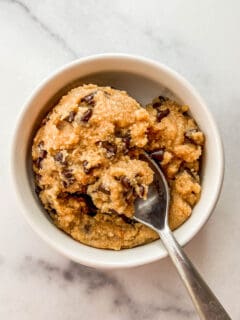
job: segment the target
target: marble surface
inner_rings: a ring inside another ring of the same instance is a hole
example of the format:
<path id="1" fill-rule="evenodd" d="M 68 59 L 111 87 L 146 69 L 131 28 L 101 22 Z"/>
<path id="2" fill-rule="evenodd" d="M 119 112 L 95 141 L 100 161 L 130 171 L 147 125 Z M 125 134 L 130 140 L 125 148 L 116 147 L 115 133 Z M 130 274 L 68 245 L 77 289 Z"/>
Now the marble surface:
<path id="1" fill-rule="evenodd" d="M 240 109 L 240 70 L 239 66 L 240 50 L 239 34 L 240 24 L 240 2 L 236 0 L 168 1 L 150 0 L 146 1 L 128 0 L 115 1 L 107 0 L 98 1 L 50 0 L 0 0 L 0 76 L 1 98 L 0 107 L 1 115 L 0 138 L 0 198 L 0 318 L 9 320 L 72 319 L 139 319 L 162 319 L 166 320 L 187 319 L 197 319 L 191 303 L 169 259 L 129 270 L 99 271 L 75 264 L 48 247 L 28 226 L 20 213 L 11 185 L 9 164 L 11 140 L 17 117 L 25 100 L 37 84 L 46 76 L 60 66 L 77 58 L 91 54 L 107 52 L 122 52 L 143 55 L 167 64 L 181 73 L 196 86 L 207 102 L 219 125 L 225 146 L 226 156 L 226 168 L 225 181 L 220 199 L 214 213 L 208 223 L 186 247 L 187 252 L 234 319 L 240 319 L 240 267 L 240 222 L 239 213 L 240 167 L 239 131 Z"/>

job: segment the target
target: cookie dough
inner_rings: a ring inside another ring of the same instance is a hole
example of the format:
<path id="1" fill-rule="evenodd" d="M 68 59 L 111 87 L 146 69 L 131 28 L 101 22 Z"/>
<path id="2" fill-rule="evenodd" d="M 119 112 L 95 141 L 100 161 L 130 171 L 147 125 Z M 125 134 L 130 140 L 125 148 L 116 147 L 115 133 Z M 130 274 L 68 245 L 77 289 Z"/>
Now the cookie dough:
<path id="1" fill-rule="evenodd" d="M 190 215 L 193 207 L 200 197 L 201 188 L 199 182 L 199 162 L 204 141 L 204 137 L 194 121 L 187 113 L 188 107 L 179 105 L 175 102 L 160 96 L 144 108 L 125 92 L 107 87 L 101 87 L 90 84 L 75 88 L 63 97 L 44 119 L 34 138 L 32 149 L 33 169 L 35 175 L 36 191 L 43 205 L 57 226 L 78 241 L 94 247 L 118 250 L 148 243 L 158 238 L 157 234 L 147 227 L 131 219 L 134 214 L 134 202 L 137 197 L 146 199 L 149 186 L 153 179 L 153 173 L 147 163 L 139 159 L 139 154 L 144 150 L 150 153 L 162 168 L 168 181 L 171 192 L 171 200 L 169 221 L 172 229 L 176 228 L 184 222 Z"/>

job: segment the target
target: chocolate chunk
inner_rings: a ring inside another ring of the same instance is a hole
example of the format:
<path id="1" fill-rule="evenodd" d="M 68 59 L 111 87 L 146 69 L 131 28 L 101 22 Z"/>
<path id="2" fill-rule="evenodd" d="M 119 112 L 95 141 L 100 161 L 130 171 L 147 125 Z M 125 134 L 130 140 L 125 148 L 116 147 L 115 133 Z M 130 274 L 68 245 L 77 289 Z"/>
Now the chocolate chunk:
<path id="1" fill-rule="evenodd" d="M 58 162 L 63 163 L 63 156 L 62 152 L 57 152 L 55 156 L 54 155 L 54 160 Z"/>
<path id="2" fill-rule="evenodd" d="M 169 115 L 170 111 L 169 109 L 165 109 L 163 110 L 158 110 L 157 115 L 157 121 L 159 122 L 164 118 Z"/>
<path id="3" fill-rule="evenodd" d="M 75 117 L 76 113 L 75 111 L 70 111 L 69 115 L 63 120 L 65 120 L 70 123 L 72 123 Z"/>
<path id="4" fill-rule="evenodd" d="M 140 185 L 139 188 L 139 195 L 142 199 L 143 195 L 144 197 L 145 189 L 143 185 Z"/>
<path id="5" fill-rule="evenodd" d="M 81 121 L 86 122 L 88 122 L 92 115 L 92 109 L 88 109 L 83 115 L 81 118 Z"/>
<path id="6" fill-rule="evenodd" d="M 131 184 L 129 178 L 125 176 L 121 176 L 120 180 L 122 184 L 126 189 L 130 189 L 131 188 Z"/>
<path id="7" fill-rule="evenodd" d="M 107 153 L 107 157 L 110 158 L 114 156 L 117 152 L 117 146 L 115 144 L 108 141 L 101 141 L 101 145 L 105 150 L 106 148 Z"/>
<path id="8" fill-rule="evenodd" d="M 94 99 L 94 95 L 97 93 L 95 92 L 92 93 L 87 95 L 81 99 L 81 102 L 84 102 L 88 104 L 88 105 L 92 105 L 92 107 L 95 103 Z"/>
<path id="9" fill-rule="evenodd" d="M 98 188 L 98 192 L 99 191 L 107 195 L 110 195 L 111 194 L 109 189 L 107 189 L 104 185 L 100 184 Z"/>
<path id="10" fill-rule="evenodd" d="M 164 153 L 164 149 L 160 149 L 156 151 L 155 151 L 150 154 L 153 159 L 159 161 L 157 162 L 161 162 L 163 159 Z"/>

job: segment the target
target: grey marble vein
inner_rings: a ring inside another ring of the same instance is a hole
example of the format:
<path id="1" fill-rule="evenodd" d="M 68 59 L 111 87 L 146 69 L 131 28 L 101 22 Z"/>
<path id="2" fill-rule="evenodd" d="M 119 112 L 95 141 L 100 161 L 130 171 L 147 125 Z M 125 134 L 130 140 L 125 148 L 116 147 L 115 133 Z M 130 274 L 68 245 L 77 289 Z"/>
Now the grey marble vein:
<path id="1" fill-rule="evenodd" d="M 62 36 L 55 32 L 51 29 L 44 23 L 42 22 L 40 18 L 36 16 L 32 10 L 24 2 L 20 0 L 5 0 L 5 1 L 18 5 L 32 21 L 38 25 L 43 30 L 55 41 L 60 44 L 64 51 L 65 50 L 70 55 L 72 59 L 76 59 L 78 57 L 76 53 L 67 43 L 65 39 L 61 37 Z"/>
<path id="2" fill-rule="evenodd" d="M 163 316 L 170 313 L 177 316 L 182 317 L 185 319 L 190 319 L 195 314 L 192 309 L 188 310 L 171 304 L 169 305 L 162 305 L 160 300 L 158 304 L 149 302 L 143 303 L 139 302 L 134 296 L 129 295 L 128 289 L 124 284 L 120 282 L 117 276 L 114 276 L 114 272 L 101 271 L 91 268 L 82 266 L 72 262 L 68 263 L 64 269 L 43 259 L 36 259 L 30 256 L 26 256 L 20 267 L 21 271 L 26 276 L 35 274 L 35 276 L 42 272 L 49 280 L 59 282 L 65 282 L 69 286 L 73 285 L 84 286 L 84 291 L 90 299 L 92 295 L 97 295 L 101 296 L 101 293 L 105 290 L 111 290 L 111 301 L 107 301 L 112 305 L 111 309 L 119 308 L 127 315 L 128 319 L 134 320 L 135 319 L 153 319 L 156 315 Z M 66 286 L 62 286 L 62 290 L 66 290 Z"/>

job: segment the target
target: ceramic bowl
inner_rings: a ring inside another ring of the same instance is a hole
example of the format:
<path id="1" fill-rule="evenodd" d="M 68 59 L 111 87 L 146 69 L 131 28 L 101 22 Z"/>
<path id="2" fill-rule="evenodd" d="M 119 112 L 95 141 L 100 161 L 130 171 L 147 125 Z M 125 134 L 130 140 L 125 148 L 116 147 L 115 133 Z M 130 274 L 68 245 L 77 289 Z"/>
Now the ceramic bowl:
<path id="1" fill-rule="evenodd" d="M 205 135 L 206 141 L 201 171 L 202 195 L 191 216 L 185 223 L 174 232 L 179 244 L 184 245 L 192 239 L 207 221 L 217 201 L 220 191 L 223 178 L 224 164 L 223 150 L 219 133 L 214 120 L 206 105 L 193 86 L 180 75 L 163 64 L 141 57 L 119 54 L 103 54 L 80 59 L 64 66 L 56 72 L 45 79 L 34 91 L 24 106 L 15 130 L 12 149 L 12 175 L 18 202 L 26 219 L 39 236 L 58 251 L 76 262 L 86 265 L 99 268 L 126 268 L 145 264 L 164 258 L 167 253 L 160 240 L 149 244 L 130 249 L 115 251 L 93 248 L 77 242 L 54 226 L 49 217 L 44 210 L 35 194 L 31 164 L 31 148 L 32 140 L 41 120 L 48 110 L 54 105 L 61 95 L 65 93 L 72 87 L 84 83 L 95 83 L 99 85 L 108 85 L 125 90 L 133 97 L 143 105 L 160 94 L 166 94 L 173 97 L 180 102 L 189 105 L 192 115 Z"/>

